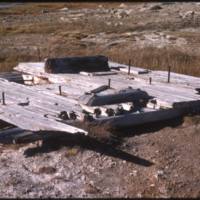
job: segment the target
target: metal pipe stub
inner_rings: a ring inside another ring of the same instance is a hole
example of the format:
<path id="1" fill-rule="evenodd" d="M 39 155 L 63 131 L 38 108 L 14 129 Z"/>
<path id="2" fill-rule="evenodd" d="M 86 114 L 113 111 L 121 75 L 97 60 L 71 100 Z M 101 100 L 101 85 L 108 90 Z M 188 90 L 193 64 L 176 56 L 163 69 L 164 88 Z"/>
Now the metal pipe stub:
<path id="1" fill-rule="evenodd" d="M 2 92 L 2 105 L 6 105 L 5 100 L 5 92 Z"/>

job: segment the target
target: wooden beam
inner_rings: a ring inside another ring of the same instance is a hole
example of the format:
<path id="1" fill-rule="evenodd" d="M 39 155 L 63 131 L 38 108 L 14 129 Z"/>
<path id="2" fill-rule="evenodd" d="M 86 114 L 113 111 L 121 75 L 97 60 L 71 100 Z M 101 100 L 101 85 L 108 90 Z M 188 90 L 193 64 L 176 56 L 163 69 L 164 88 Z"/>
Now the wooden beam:
<path id="1" fill-rule="evenodd" d="M 164 120 L 168 120 L 173 118 L 178 117 L 182 115 L 182 113 L 180 110 L 176 109 L 155 110 L 153 109 L 145 109 L 143 112 L 139 113 L 132 113 L 124 115 L 115 116 L 109 117 L 104 117 L 95 119 L 94 123 L 99 122 L 100 124 L 105 123 L 109 124 L 112 127 L 121 128 L 131 126 L 141 125 L 142 124 L 156 122 Z"/>

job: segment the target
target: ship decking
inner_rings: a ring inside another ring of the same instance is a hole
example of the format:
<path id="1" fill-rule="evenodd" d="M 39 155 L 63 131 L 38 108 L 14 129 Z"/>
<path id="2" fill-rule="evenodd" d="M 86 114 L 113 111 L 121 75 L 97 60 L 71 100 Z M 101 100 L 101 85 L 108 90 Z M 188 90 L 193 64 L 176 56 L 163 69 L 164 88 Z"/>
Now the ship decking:
<path id="1" fill-rule="evenodd" d="M 108 63 L 111 70 L 107 72 L 88 72 L 57 74 L 46 73 L 44 69 L 45 62 L 31 63 L 20 63 L 13 69 L 18 72 L 12 73 L 17 77 L 21 74 L 25 84 L 18 83 L 12 77 L 12 75 L 6 74 L 0 76 L 0 93 L 1 97 L 0 112 L 0 120 L 4 121 L 17 127 L 21 130 L 31 131 L 33 133 L 48 131 L 58 132 L 75 133 L 88 135 L 87 131 L 77 127 L 74 122 L 78 121 L 82 123 L 88 121 L 91 123 L 108 123 L 112 126 L 119 127 L 124 127 L 144 124 L 162 120 L 166 120 L 200 109 L 200 97 L 199 92 L 200 82 L 200 78 L 166 71 L 154 71 L 136 67 L 121 64 L 109 61 Z M 143 100 L 141 95 L 143 91 L 148 95 L 149 99 L 145 99 L 146 103 L 140 109 L 135 109 L 135 103 Z M 81 100 L 86 98 L 90 104 Z M 126 100 L 124 95 L 128 95 L 129 99 Z M 115 101 L 118 94 L 119 102 Z M 90 102 L 99 102 L 93 105 Z M 123 99 L 120 103 L 120 98 Z"/>

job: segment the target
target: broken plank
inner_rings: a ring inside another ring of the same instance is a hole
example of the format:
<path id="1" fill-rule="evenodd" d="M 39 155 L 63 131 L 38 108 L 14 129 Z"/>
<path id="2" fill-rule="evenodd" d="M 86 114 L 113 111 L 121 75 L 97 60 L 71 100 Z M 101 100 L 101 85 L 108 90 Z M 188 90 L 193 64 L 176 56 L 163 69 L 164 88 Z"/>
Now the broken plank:
<path id="1" fill-rule="evenodd" d="M 70 133 L 74 134 L 75 133 L 80 133 L 87 134 L 87 132 L 81 129 L 56 121 L 52 119 L 46 118 L 34 112 L 29 111 L 20 106 L 16 105 L 10 105 L 8 106 L 0 106 L 0 119 L 14 125 L 26 130 L 37 131 L 45 130 L 50 131 L 61 131 Z"/>
<path id="2" fill-rule="evenodd" d="M 24 130 L 20 128 L 16 127 L 12 128 L 10 128 L 5 130 L 1 130 L 0 133 L 0 143 L 7 144 L 16 143 L 15 140 L 17 138 L 27 136 L 25 137 L 29 137 L 33 135 L 34 135 L 34 133 L 30 131 Z"/>

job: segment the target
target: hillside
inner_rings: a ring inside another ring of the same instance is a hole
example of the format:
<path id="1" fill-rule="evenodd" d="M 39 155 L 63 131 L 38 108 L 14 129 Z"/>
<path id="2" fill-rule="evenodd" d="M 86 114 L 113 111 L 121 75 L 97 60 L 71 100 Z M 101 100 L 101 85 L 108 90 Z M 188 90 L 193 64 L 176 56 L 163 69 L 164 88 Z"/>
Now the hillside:
<path id="1" fill-rule="evenodd" d="M 67 136 L 61 139 L 56 138 L 42 142 L 18 145 L 0 144 L 0 174 L 1 178 L 0 193 L 2 197 L 26 198 L 51 197 L 174 197 L 200 197 L 200 162 L 199 158 L 200 148 L 200 116 L 196 115 L 157 124 L 151 124 L 110 133 L 105 132 L 102 127 L 91 137 Z M 130 58 L 134 66 L 153 69 L 167 70 L 170 65 L 173 71 L 200 77 L 199 61 L 200 57 L 199 33 L 200 27 L 200 3 L 121 3 L 97 2 L 95 3 L 35 3 L 21 4 L 13 7 L 0 9 L 0 45 L 1 49 L 0 62 L 0 72 L 11 71 L 16 64 L 23 61 L 41 61 L 48 57 L 60 57 L 68 55 L 94 55 L 99 54 L 107 56 L 114 61 L 127 64 Z M 1 121 L 1 128 L 6 127 Z"/>

